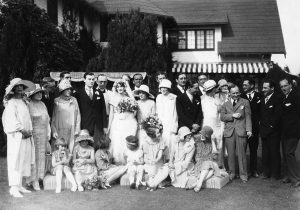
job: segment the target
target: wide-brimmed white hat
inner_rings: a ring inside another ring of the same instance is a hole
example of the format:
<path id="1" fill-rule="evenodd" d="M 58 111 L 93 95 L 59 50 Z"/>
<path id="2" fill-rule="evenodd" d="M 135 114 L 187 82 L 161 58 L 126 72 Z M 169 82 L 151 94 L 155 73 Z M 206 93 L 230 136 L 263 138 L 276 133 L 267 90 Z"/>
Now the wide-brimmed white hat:
<path id="1" fill-rule="evenodd" d="M 28 98 L 29 97 L 39 92 L 44 92 L 45 90 L 41 88 L 42 87 L 38 84 L 35 84 L 35 90 L 33 90 L 27 93 Z"/>
<path id="2" fill-rule="evenodd" d="M 60 93 L 65 90 L 67 89 L 71 89 L 72 87 L 69 81 L 67 80 L 62 80 L 59 84 L 58 86 L 59 90 Z"/>
<path id="3" fill-rule="evenodd" d="M 178 135 L 180 139 L 184 139 L 185 137 L 186 136 L 192 134 L 192 133 L 188 127 L 185 126 L 181 127 L 178 131 Z"/>
<path id="4" fill-rule="evenodd" d="M 167 79 L 163 79 L 163 81 L 162 79 L 159 85 L 159 88 L 167 88 L 171 89 L 171 85 L 172 85 L 171 81 Z"/>
<path id="5" fill-rule="evenodd" d="M 146 85 L 141 85 L 138 89 L 134 90 L 134 94 L 137 96 L 138 96 L 140 91 L 144 92 L 148 94 L 149 98 L 154 98 L 154 97 L 149 91 L 149 87 Z"/>
<path id="6" fill-rule="evenodd" d="M 81 129 L 79 136 L 77 137 L 75 142 L 77 142 L 75 143 L 79 142 L 86 140 L 89 141 L 93 143 L 94 141 L 92 136 L 90 136 L 89 131 L 85 129 L 83 129 L 82 131 Z"/>
<path id="7" fill-rule="evenodd" d="M 218 82 L 218 85 L 219 87 L 228 86 L 228 82 L 224 79 L 220 79 Z"/>
<path id="8" fill-rule="evenodd" d="M 20 78 L 15 78 L 11 80 L 9 85 L 6 87 L 5 92 L 5 96 L 11 93 L 12 93 L 13 88 L 18 85 L 22 85 L 26 87 L 25 88 L 24 92 L 28 92 L 34 90 L 35 88 L 35 84 L 32 82 L 27 80 L 23 80 Z"/>
<path id="9" fill-rule="evenodd" d="M 213 80 L 209 80 L 205 82 L 203 86 L 204 87 L 204 91 L 208 91 L 216 87 L 216 82 Z"/>

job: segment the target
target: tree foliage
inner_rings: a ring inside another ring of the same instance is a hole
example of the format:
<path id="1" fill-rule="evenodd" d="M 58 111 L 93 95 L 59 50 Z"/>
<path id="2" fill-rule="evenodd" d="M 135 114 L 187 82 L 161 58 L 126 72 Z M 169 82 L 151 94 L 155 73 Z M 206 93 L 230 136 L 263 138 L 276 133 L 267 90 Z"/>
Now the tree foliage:
<path id="1" fill-rule="evenodd" d="M 108 24 L 108 38 L 109 46 L 107 50 L 106 70 L 112 72 L 124 71 L 125 72 L 131 72 L 146 71 L 151 80 L 155 80 L 155 73 L 158 71 L 166 71 L 170 68 L 172 60 L 171 53 L 166 46 L 162 46 L 157 43 L 157 27 L 158 21 L 157 17 L 143 14 L 138 11 L 132 11 L 128 14 L 117 14 L 115 18 Z"/>
<path id="2" fill-rule="evenodd" d="M 76 45 L 76 43 L 67 38 L 49 19 L 46 12 L 28 1 L 18 0 L 7 0 L 4 2 L 8 5 L 1 7 L 0 26 L 0 71 L 2 80 L 1 84 L 3 85 L 3 81 L 7 82 L 12 77 L 19 77 L 32 80 L 38 80 L 42 77 L 49 74 L 50 71 L 60 71 L 64 70 L 75 71 L 79 71 L 82 67 L 83 63 L 82 54 Z"/>

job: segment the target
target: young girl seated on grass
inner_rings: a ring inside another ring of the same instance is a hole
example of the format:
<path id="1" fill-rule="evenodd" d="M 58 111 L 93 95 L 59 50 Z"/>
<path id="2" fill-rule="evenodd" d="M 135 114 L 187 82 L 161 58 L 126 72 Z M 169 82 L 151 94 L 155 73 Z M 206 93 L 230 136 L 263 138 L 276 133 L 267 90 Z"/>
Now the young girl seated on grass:
<path id="1" fill-rule="evenodd" d="M 57 150 L 53 152 L 52 157 L 52 172 L 56 177 L 56 193 L 60 193 L 61 191 L 61 185 L 63 173 L 65 174 L 67 178 L 72 184 L 71 192 L 72 191 L 76 191 L 77 189 L 77 185 L 73 175 L 70 168 L 70 161 L 72 156 L 69 151 L 66 147 L 67 145 L 66 141 L 62 138 L 60 138 L 56 140 L 55 145 L 57 149 Z"/>
<path id="2" fill-rule="evenodd" d="M 111 187 L 110 184 L 114 181 L 120 177 L 126 172 L 127 168 L 127 167 L 122 165 L 118 165 L 118 166 L 113 164 L 113 159 L 111 154 L 108 150 L 110 145 L 110 140 L 107 136 L 107 138 L 104 138 L 98 146 L 100 148 L 96 150 L 95 156 L 96 164 L 98 171 L 98 176 L 102 178 L 104 181 L 106 187 Z"/>
<path id="3" fill-rule="evenodd" d="M 142 184 L 143 174 L 144 169 L 143 168 L 144 161 L 143 158 L 143 151 L 139 149 L 139 141 L 137 137 L 133 136 L 128 136 L 127 138 L 126 136 L 127 149 L 125 150 L 125 154 L 124 154 L 127 165 L 127 173 L 129 177 L 130 188 L 133 189 L 135 188 L 139 190 Z"/>

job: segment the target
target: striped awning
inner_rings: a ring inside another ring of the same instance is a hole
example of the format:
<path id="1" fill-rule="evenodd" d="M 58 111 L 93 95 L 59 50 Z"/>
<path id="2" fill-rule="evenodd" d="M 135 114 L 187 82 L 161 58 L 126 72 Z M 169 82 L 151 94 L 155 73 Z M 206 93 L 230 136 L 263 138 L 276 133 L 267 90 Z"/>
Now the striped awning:
<path id="1" fill-rule="evenodd" d="M 223 63 L 174 63 L 173 66 L 172 71 L 173 73 L 177 72 L 194 73 L 267 73 L 269 70 L 269 65 L 265 62 L 229 62 Z"/>

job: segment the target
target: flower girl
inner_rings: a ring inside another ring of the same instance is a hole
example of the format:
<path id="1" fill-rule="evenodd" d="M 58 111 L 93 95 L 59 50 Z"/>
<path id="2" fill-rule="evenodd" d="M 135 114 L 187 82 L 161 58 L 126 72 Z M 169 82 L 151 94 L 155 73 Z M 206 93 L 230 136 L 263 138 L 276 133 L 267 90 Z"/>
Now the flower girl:
<path id="1" fill-rule="evenodd" d="M 53 152 L 52 157 L 52 163 L 53 169 L 52 167 L 52 172 L 56 177 L 56 193 L 60 193 L 61 191 L 61 185 L 63 173 L 64 172 L 67 178 L 72 184 L 71 192 L 72 191 L 76 191 L 77 189 L 77 185 L 73 175 L 70 168 L 70 161 L 72 156 L 69 151 L 66 147 L 67 143 L 66 142 L 63 138 L 60 138 L 56 140 L 55 145 L 57 148 L 57 150 Z"/>

